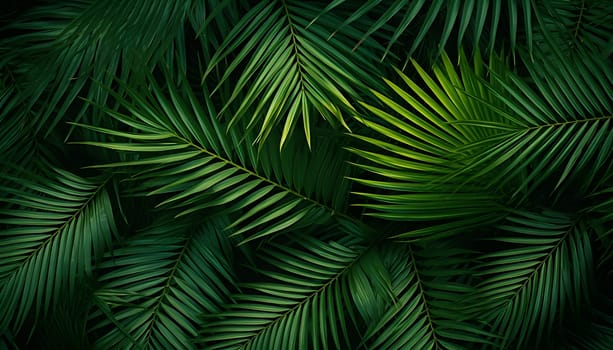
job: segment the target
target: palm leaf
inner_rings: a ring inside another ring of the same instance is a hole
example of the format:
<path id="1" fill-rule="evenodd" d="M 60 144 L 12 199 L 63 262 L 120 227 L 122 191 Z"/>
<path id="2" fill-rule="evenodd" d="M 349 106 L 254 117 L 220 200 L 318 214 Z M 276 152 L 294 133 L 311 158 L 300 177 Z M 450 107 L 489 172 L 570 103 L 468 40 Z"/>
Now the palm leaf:
<path id="1" fill-rule="evenodd" d="M 82 287 L 76 283 L 91 276 L 94 260 L 99 259 L 110 244 L 115 228 L 114 216 L 106 184 L 109 178 L 86 179 L 57 168 L 48 168 L 45 178 L 23 171 L 18 177 L 11 177 L 14 186 L 1 188 L 5 195 L 0 199 L 3 204 L 0 219 L 0 224 L 5 225 L 0 232 L 2 243 L 0 247 L 0 279 L 2 283 L 0 290 L 0 305 L 3 311 L 0 320 L 1 329 L 10 326 L 16 330 L 22 326 L 32 311 L 38 317 L 54 309 L 63 293 L 69 294 Z"/>
<path id="2" fill-rule="evenodd" d="M 107 104 L 109 95 L 99 84 L 91 84 L 90 79 L 110 85 L 116 73 L 125 79 L 130 75 L 137 78 L 162 59 L 172 44 L 185 46 L 182 30 L 191 6 L 191 1 L 169 1 L 159 2 L 147 0 L 131 1 L 107 1 L 73 0 L 41 6 L 29 11 L 18 21 L 12 23 L 3 30 L 21 33 L 2 39 L 0 46 L 1 66 L 9 70 L 16 79 L 20 92 L 15 98 L 23 108 L 23 113 L 36 112 L 29 126 L 36 133 L 43 133 L 46 137 L 65 116 L 69 108 L 78 110 L 73 120 L 90 119 L 89 105 L 81 103 L 78 97 L 83 96 L 103 104 Z M 95 119 L 100 121 L 101 115 L 93 113 Z"/>
<path id="3" fill-rule="evenodd" d="M 333 29 L 337 18 L 328 16 L 325 21 L 319 21 L 309 27 L 309 23 L 321 10 L 307 2 L 264 1 L 250 9 L 227 37 L 209 63 L 204 80 L 215 70 L 223 71 L 216 90 L 230 83 L 233 91 L 229 98 L 224 100 L 225 107 L 219 113 L 227 112 L 234 102 L 238 106 L 232 114 L 230 125 L 236 124 L 239 120 L 248 120 L 248 128 L 259 127 L 259 132 L 256 141 L 264 141 L 277 125 L 282 125 L 281 147 L 300 121 L 309 144 L 311 139 L 311 128 L 320 116 L 333 125 L 340 124 L 348 128 L 343 118 L 343 111 L 353 109 L 349 102 L 350 97 L 356 97 L 360 88 L 379 85 L 373 73 L 371 46 L 354 55 L 343 36 L 326 40 Z M 229 59 L 229 65 L 220 64 Z"/>
<path id="4" fill-rule="evenodd" d="M 205 104 L 201 104 L 190 87 L 184 84 L 177 87 L 169 84 L 167 94 L 156 84 L 151 84 L 151 96 L 143 97 L 126 87 L 134 101 L 118 98 L 131 116 L 108 110 L 109 114 L 125 125 L 134 128 L 135 132 L 123 132 L 91 126 L 83 127 L 112 136 L 129 140 L 129 142 L 80 142 L 117 151 L 140 153 L 140 158 L 117 163 L 107 164 L 99 167 L 122 167 L 139 166 L 144 170 L 133 179 L 141 184 L 137 187 L 149 195 L 161 195 L 165 197 L 160 206 L 183 208 L 178 216 L 204 210 L 219 210 L 225 213 L 239 213 L 233 225 L 237 228 L 235 235 L 251 232 L 245 241 L 279 233 L 300 222 L 318 222 L 344 209 L 346 200 L 347 183 L 343 178 L 348 168 L 341 160 L 345 155 L 339 151 L 337 140 L 321 138 L 313 153 L 296 144 L 290 145 L 278 156 L 278 149 L 269 144 L 260 155 L 248 144 L 251 135 L 237 126 L 228 130 L 228 137 L 224 133 L 224 125 L 216 119 L 213 103 L 204 91 Z M 307 172 L 318 175 L 320 181 L 305 181 Z"/>
<path id="5" fill-rule="evenodd" d="M 400 239 L 414 239 L 446 235 L 497 220 L 501 214 L 497 193 L 484 191 L 480 182 L 467 183 L 464 178 L 451 178 L 454 173 L 461 172 L 465 164 L 458 155 L 463 147 L 491 135 L 493 139 L 501 132 L 495 128 L 478 130 L 469 124 L 474 115 L 483 115 L 489 124 L 495 125 L 503 116 L 483 113 L 489 101 L 494 98 L 479 79 L 479 75 L 485 73 L 478 67 L 473 71 L 467 63 L 460 66 L 461 75 L 457 74 L 447 57 L 443 55 L 444 65 L 434 70 L 438 83 L 414 62 L 416 69 L 434 95 L 429 95 L 415 82 L 402 73 L 397 72 L 408 87 L 408 91 L 390 81 L 386 81 L 396 94 L 393 98 L 374 92 L 378 98 L 393 114 L 370 105 L 364 104 L 372 116 L 357 119 L 381 137 L 377 138 L 355 134 L 353 137 L 362 141 L 363 147 L 348 147 L 350 151 L 368 162 L 355 164 L 367 173 L 352 180 L 370 187 L 373 191 L 357 193 L 372 201 L 358 205 L 372 210 L 369 215 L 391 220 L 422 222 L 430 222 L 428 226 L 401 233 L 395 236 Z M 478 95 L 481 99 L 470 99 L 458 92 L 456 88 Z M 480 67 L 481 61 L 477 59 L 474 66 Z"/>
<path id="6" fill-rule="evenodd" d="M 252 282 L 239 284 L 242 293 L 234 296 L 234 303 L 227 305 L 225 310 L 205 324 L 203 340 L 207 348 L 216 349 L 325 348 L 332 344 L 338 348 L 345 348 L 350 345 L 349 333 L 352 328 L 351 320 L 355 321 L 351 303 L 351 293 L 347 286 L 347 275 L 368 248 L 349 236 L 338 240 L 331 239 L 321 240 L 300 234 L 290 245 L 273 243 L 264 248 L 259 255 L 266 265 L 255 270 L 262 277 Z M 326 230 L 335 230 L 333 226 Z"/>
<path id="7" fill-rule="evenodd" d="M 201 225 L 192 219 L 178 221 L 165 216 L 153 222 L 151 226 L 127 240 L 123 247 L 117 248 L 98 266 L 104 273 L 97 279 L 100 285 L 95 294 L 97 309 L 91 315 L 92 326 L 89 332 L 96 335 L 95 347 L 104 349 L 115 348 L 196 348 L 192 344 L 202 323 L 202 315 L 220 311 L 220 305 L 226 301 L 234 282 L 229 243 L 223 230 L 227 223 L 220 219 L 208 219 Z"/>
<path id="8" fill-rule="evenodd" d="M 515 51 L 517 44 L 517 36 L 520 31 L 519 24 L 523 22 L 528 46 L 531 51 L 532 43 L 531 35 L 532 31 L 531 23 L 532 3 L 526 0 L 508 2 L 506 9 L 501 1 L 487 2 L 453 0 L 455 1 L 394 0 L 396 1 L 366 1 L 358 6 L 349 2 L 350 14 L 338 29 L 340 31 L 351 25 L 361 28 L 368 28 L 365 32 L 356 46 L 370 36 L 376 34 L 383 37 L 388 44 L 383 58 L 389 53 L 391 48 L 407 33 L 412 33 L 412 42 L 407 56 L 411 56 L 426 40 L 432 32 L 438 32 L 436 25 L 440 23 L 441 29 L 436 47 L 441 54 L 452 34 L 457 32 L 457 48 L 467 41 L 475 48 L 479 47 L 479 43 L 484 37 L 489 43 L 489 52 L 493 51 L 499 33 L 504 15 L 508 15 L 508 33 L 510 40 L 511 51 Z M 337 8 L 342 8 L 346 0 L 336 0 L 327 5 L 322 14 L 330 12 Z M 376 16 L 376 20 L 371 23 L 366 22 L 370 16 Z M 390 21 L 395 24 L 391 29 L 385 28 Z"/>
<path id="9" fill-rule="evenodd" d="M 588 305 L 593 273 L 593 260 L 587 225 L 558 212 L 546 211 L 539 213 L 519 211 L 507 219 L 500 227 L 504 232 L 492 240 L 501 243 L 503 249 L 483 255 L 479 275 L 486 278 L 478 287 L 474 298 L 480 304 L 490 309 L 481 316 L 484 323 L 490 325 L 503 339 L 501 346 L 522 349 L 529 343 L 537 346 L 548 339 L 554 327 L 560 324 L 562 318 L 572 313 L 577 314 L 583 307 Z"/>
<path id="10" fill-rule="evenodd" d="M 571 326 L 564 328 L 560 335 L 562 344 L 567 345 L 569 350 L 580 350 L 584 349 L 605 350 L 610 348 L 613 344 L 613 320 L 610 311 L 613 306 L 610 299 L 602 295 L 597 295 L 595 299 L 595 307 L 593 311 L 589 313 L 588 317 L 584 318 L 587 322 L 575 324 L 571 322 Z"/>
<path id="11" fill-rule="evenodd" d="M 589 196 L 590 204 L 581 212 L 590 218 L 589 223 L 597 240 L 602 244 L 604 251 L 599 259 L 599 265 L 602 265 L 609 261 L 613 256 L 613 242 L 612 238 L 613 232 L 613 186 L 607 186 Z"/>
<path id="12" fill-rule="evenodd" d="M 596 1 L 576 1 L 546 1 L 536 7 L 537 13 L 536 17 L 539 21 L 541 32 L 535 32 L 535 40 L 538 41 L 545 34 L 555 41 L 564 51 L 579 51 L 587 49 L 598 55 L 609 56 L 613 51 L 613 43 L 610 36 L 613 29 L 610 19 L 613 14 L 613 7 L 610 2 Z"/>
<path id="13" fill-rule="evenodd" d="M 466 297 L 473 291 L 466 278 L 472 273 L 468 265 L 471 255 L 469 251 L 455 247 L 447 242 L 439 241 L 416 250 L 419 246 L 393 247 L 382 252 L 394 262 L 389 268 L 392 275 L 390 288 L 394 295 L 393 304 L 388 306 L 385 312 L 375 322 L 370 322 L 362 341 L 368 349 L 463 349 L 465 344 L 472 344 L 471 348 L 480 343 L 488 343 L 487 337 L 492 335 L 482 329 L 480 324 L 468 321 Z"/>
<path id="14" fill-rule="evenodd" d="M 511 72 L 500 78 L 502 89 L 491 87 L 500 100 L 513 111 L 502 123 L 481 123 L 476 121 L 472 124 L 486 128 L 497 127 L 501 129 L 510 128 L 491 138 L 467 147 L 472 159 L 457 174 L 472 174 L 469 180 L 487 182 L 489 187 L 501 187 L 513 182 L 516 189 L 512 196 L 522 195 L 522 199 L 541 185 L 547 185 L 560 196 L 573 184 L 574 179 L 581 175 L 580 194 L 599 186 L 602 182 L 598 175 L 610 163 L 613 140 L 613 133 L 611 128 L 613 75 L 610 66 L 590 60 L 586 54 L 565 56 L 550 43 L 545 52 L 552 52 L 556 56 L 546 55 L 540 49 L 534 51 L 534 63 L 524 56 L 524 60 L 537 91 Z"/>

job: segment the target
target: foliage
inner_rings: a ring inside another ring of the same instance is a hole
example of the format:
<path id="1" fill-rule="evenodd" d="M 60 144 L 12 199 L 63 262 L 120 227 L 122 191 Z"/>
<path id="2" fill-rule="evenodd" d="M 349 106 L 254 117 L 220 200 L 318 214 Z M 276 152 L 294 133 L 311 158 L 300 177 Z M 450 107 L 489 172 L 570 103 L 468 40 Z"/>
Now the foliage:
<path id="1" fill-rule="evenodd" d="M 610 292 L 613 246 L 613 27 L 613 6 L 607 1 L 319 1 L 122 1 L 66 0 L 33 4 L 2 19 L 0 47 L 0 275 L 0 348 L 378 349 L 613 349 L 613 296 Z"/>

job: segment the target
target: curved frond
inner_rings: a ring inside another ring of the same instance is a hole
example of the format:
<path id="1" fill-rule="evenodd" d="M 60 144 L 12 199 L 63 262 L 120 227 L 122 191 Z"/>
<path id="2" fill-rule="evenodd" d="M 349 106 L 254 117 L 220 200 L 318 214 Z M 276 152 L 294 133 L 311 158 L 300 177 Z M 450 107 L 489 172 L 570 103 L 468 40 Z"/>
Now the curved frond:
<path id="1" fill-rule="evenodd" d="M 376 87 L 380 84 L 376 78 L 378 70 L 373 63 L 373 49 L 369 47 L 357 53 L 353 53 L 344 36 L 328 38 L 335 26 L 336 17 L 330 16 L 309 26 L 309 23 L 321 10 L 309 2 L 280 0 L 276 1 L 263 1 L 246 13 L 225 40 L 209 64 L 205 79 L 214 69 L 223 72 L 218 88 L 225 88 L 229 83 L 233 91 L 230 97 L 224 100 L 225 107 L 220 113 L 232 110 L 229 106 L 236 103 L 238 107 L 232 113 L 231 126 L 241 120 L 247 120 L 248 128 L 260 128 L 256 141 L 264 141 L 277 125 L 282 126 L 281 147 L 295 127 L 301 123 L 309 145 L 311 138 L 311 128 L 321 116 L 334 126 L 340 124 L 348 128 L 343 118 L 343 111 L 353 109 L 348 98 L 359 96 L 359 89 L 368 86 Z M 230 59 L 228 66 L 220 63 Z"/>
<path id="2" fill-rule="evenodd" d="M 290 244 L 272 244 L 261 251 L 260 257 L 267 265 L 255 271 L 262 277 L 253 282 L 240 284 L 242 293 L 234 296 L 234 303 L 227 305 L 225 310 L 205 325 L 203 341 L 208 349 L 268 349 L 272 348 L 285 349 L 313 349 L 326 348 L 333 344 L 338 348 L 346 348 L 350 344 L 349 331 L 353 326 L 350 321 L 355 319 L 352 308 L 350 291 L 347 287 L 347 274 L 368 248 L 353 239 L 349 239 L 323 241 L 306 236 L 297 239 Z"/>
<path id="3" fill-rule="evenodd" d="M 152 94 L 144 97 L 126 87 L 133 101 L 118 98 L 131 115 L 124 115 L 108 109 L 109 114 L 136 132 L 125 132 L 90 126 L 83 127 L 130 141 L 126 142 L 84 142 L 80 143 L 141 155 L 138 159 L 104 165 L 100 167 L 118 167 L 141 166 L 144 170 L 133 179 L 139 182 L 138 188 L 150 195 L 161 195 L 165 197 L 159 206 L 183 208 L 178 216 L 204 210 L 214 210 L 239 214 L 232 226 L 237 228 L 235 235 L 251 232 L 245 241 L 279 233 L 300 222 L 314 223 L 325 220 L 345 207 L 347 184 L 343 177 L 348 167 L 341 160 L 344 156 L 335 139 L 327 140 L 322 137 L 314 149 L 322 152 L 312 152 L 295 144 L 287 147 L 279 156 L 278 149 L 269 145 L 258 154 L 249 143 L 251 134 L 238 127 L 224 131 L 225 126 L 215 118 L 214 106 L 205 90 L 204 95 L 205 103 L 201 104 L 190 87 L 184 84 L 178 87 L 169 82 L 167 94 L 157 84 L 151 83 Z M 318 175 L 317 181 L 305 181 L 308 172 Z"/>
<path id="4" fill-rule="evenodd" d="M 203 315 L 218 312 L 233 288 L 234 280 L 229 243 L 224 232 L 225 221 L 217 219 L 206 220 L 204 224 L 196 225 L 189 221 L 180 221 L 169 218 L 162 218 L 153 222 L 151 226 L 126 241 L 124 246 L 113 250 L 98 267 L 105 272 L 97 279 L 100 286 L 95 292 L 96 310 L 91 316 L 92 327 L 89 332 L 96 335 L 95 347 L 100 349 L 121 348 L 143 348 L 147 349 L 194 348 L 193 341 L 202 325 Z"/>
<path id="5" fill-rule="evenodd" d="M 540 31 L 535 33 L 535 40 L 540 40 L 544 33 L 548 36 L 564 51 L 579 51 L 587 49 L 598 55 L 609 56 L 613 53 L 613 42 L 610 35 L 613 31 L 613 25 L 611 19 L 613 15 L 613 5 L 607 1 L 588 0 L 554 1 L 549 0 L 538 4 L 536 17 L 539 21 Z"/>
<path id="6" fill-rule="evenodd" d="M 470 174 L 472 180 L 486 181 L 489 187 L 501 187 L 515 182 L 513 196 L 520 195 L 524 198 L 540 186 L 542 192 L 547 191 L 560 197 L 571 186 L 579 186 L 579 191 L 569 190 L 579 196 L 603 183 L 599 175 L 612 161 L 613 143 L 613 72 L 610 65 L 595 61 L 586 54 L 564 55 L 554 47 L 554 43 L 547 43 L 545 49 L 534 50 L 534 61 L 523 57 L 534 84 L 534 88 L 510 72 L 498 77 L 501 87 L 491 88 L 503 104 L 513 111 L 500 123 L 481 123 L 476 119 L 473 125 L 485 128 L 497 127 L 504 131 L 495 136 L 464 148 L 471 153 L 466 165 L 458 174 Z M 553 50 L 553 55 L 546 55 L 543 50 Z M 581 183 L 573 184 L 574 179 L 581 177 Z"/>
<path id="7" fill-rule="evenodd" d="M 542 213 L 522 211 L 509 216 L 504 224 L 500 226 L 504 233 L 492 239 L 506 248 L 483 255 L 479 275 L 486 279 L 478 286 L 474 300 L 479 304 L 491 310 L 481 315 L 481 319 L 502 337 L 502 346 L 523 349 L 529 344 L 537 346 L 547 339 L 556 325 L 560 324 L 563 317 L 571 313 L 577 314 L 581 308 L 588 307 L 593 273 L 593 260 L 588 228 L 584 223 L 575 221 L 567 216 L 557 212 L 546 211 Z"/>
<path id="8" fill-rule="evenodd" d="M 488 193 L 479 182 L 466 183 L 466 178 L 447 179 L 453 174 L 462 170 L 465 164 L 458 154 L 460 149 L 485 137 L 500 133 L 496 128 L 480 130 L 471 127 L 470 122 L 475 115 L 483 116 L 489 123 L 494 124 L 503 117 L 487 111 L 487 102 L 495 97 L 483 86 L 480 76 L 484 74 L 479 58 L 475 62 L 475 72 L 465 63 L 460 66 L 461 75 L 456 73 L 450 61 L 444 55 L 444 66 L 435 68 L 437 82 L 416 63 L 414 64 L 418 72 L 431 91 L 432 95 L 423 90 L 416 82 L 399 72 L 408 89 L 386 81 L 396 94 L 391 98 L 375 91 L 376 96 L 392 113 L 364 104 L 373 117 L 358 117 L 359 121 L 377 134 L 378 138 L 354 134 L 354 138 L 361 140 L 365 146 L 350 146 L 350 150 L 368 163 L 355 164 L 366 172 L 363 176 L 353 180 L 370 187 L 373 191 L 357 193 L 372 201 L 359 205 L 374 210 L 368 214 L 391 220 L 429 222 L 429 226 L 396 235 L 401 239 L 413 239 L 451 234 L 458 230 L 466 229 L 497 220 L 501 215 L 497 193 Z M 455 89 L 462 89 L 481 98 L 472 100 Z"/>
<path id="9" fill-rule="evenodd" d="M 529 0 L 509 1 L 505 7 L 502 1 L 486 1 L 436 0 L 432 1 L 418 0 L 395 0 L 393 1 L 366 1 L 358 7 L 349 2 L 350 14 L 338 29 L 340 33 L 346 26 L 353 25 L 359 28 L 364 27 L 363 20 L 371 16 L 375 16 L 376 20 L 371 23 L 366 22 L 367 30 L 363 33 L 359 44 L 371 35 L 376 34 L 383 37 L 388 44 L 385 53 L 389 52 L 391 48 L 405 33 L 414 33 L 411 38 L 412 42 L 407 56 L 411 56 L 425 41 L 434 32 L 439 35 L 436 46 L 441 54 L 453 33 L 457 33 L 457 48 L 468 42 L 477 48 L 480 41 L 487 41 L 489 45 L 489 52 L 493 51 L 494 46 L 500 38 L 499 32 L 504 28 L 505 34 L 509 35 L 511 50 L 515 51 L 521 22 L 527 38 L 527 45 L 532 48 L 532 35 L 532 5 Z M 321 13 L 326 13 L 344 4 L 346 0 L 338 0 L 329 4 Z M 508 15 L 508 29 L 502 26 L 505 20 Z M 395 24 L 392 28 L 385 28 L 390 22 Z"/>
<path id="10" fill-rule="evenodd" d="M 586 349 L 595 350 L 609 350 L 613 345 L 613 318 L 610 311 L 613 310 L 613 302 L 605 296 L 599 295 L 596 298 L 593 311 L 580 323 L 575 323 L 571 321 L 572 328 L 566 327 L 561 330 L 560 339 L 559 343 L 567 345 L 569 350 L 582 350 Z"/>
<path id="11" fill-rule="evenodd" d="M 184 40 L 181 35 L 192 1 L 154 1 L 148 0 L 128 1 L 112 0 L 108 1 L 72 0 L 42 6 L 27 12 L 22 18 L 2 29 L 20 34 L 1 39 L 0 44 L 0 65 L 16 77 L 20 92 L 16 98 L 26 113 L 32 110 L 36 111 L 29 126 L 37 133 L 49 134 L 71 108 L 80 110 L 71 121 L 77 121 L 89 115 L 89 105 L 80 103 L 79 97 L 85 97 L 103 104 L 110 103 L 109 94 L 98 84 L 90 82 L 92 80 L 110 85 L 117 74 L 123 78 L 142 75 L 163 58 L 169 48 L 177 41 Z"/>
<path id="12" fill-rule="evenodd" d="M 110 247 L 111 240 L 116 228 L 109 194 L 105 187 L 108 178 L 86 179 L 57 168 L 47 168 L 47 177 L 41 178 L 24 172 L 12 179 L 14 186 L 1 188 L 1 192 L 6 194 L 0 199 L 2 206 L 0 213 L 0 231 L 0 308 L 4 310 L 0 317 L 0 329 L 11 325 L 18 330 L 32 312 L 38 317 L 52 310 L 62 294 L 69 294 L 80 288 L 79 281 L 91 278 L 94 261 L 102 257 L 104 251 Z"/>
<path id="13" fill-rule="evenodd" d="M 467 279 L 472 271 L 467 267 L 470 260 L 471 253 L 447 243 L 438 242 L 419 248 L 408 245 L 404 247 L 392 247 L 382 251 L 386 259 L 391 259 L 390 271 L 392 275 L 390 288 L 393 293 L 393 302 L 379 318 L 369 323 L 362 341 L 368 349 L 455 349 L 474 348 L 475 344 L 488 343 L 487 337 L 492 335 L 484 330 L 480 324 L 468 320 L 467 307 L 472 306 L 466 303 L 467 298 L 473 290 Z M 465 343 L 473 346 L 464 347 Z"/>

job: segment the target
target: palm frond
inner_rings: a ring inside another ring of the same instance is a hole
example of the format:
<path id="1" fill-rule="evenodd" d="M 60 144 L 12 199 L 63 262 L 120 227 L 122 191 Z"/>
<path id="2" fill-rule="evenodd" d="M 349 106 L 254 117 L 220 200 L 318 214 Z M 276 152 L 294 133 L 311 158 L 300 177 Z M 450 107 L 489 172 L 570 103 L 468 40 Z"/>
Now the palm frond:
<path id="1" fill-rule="evenodd" d="M 594 309 L 587 318 L 587 323 L 579 324 L 573 322 L 573 328 L 565 327 L 563 330 L 564 333 L 560 334 L 562 344 L 568 344 L 568 350 L 607 350 L 613 346 L 613 319 L 611 315 L 613 304 L 606 296 L 597 295 Z"/>
<path id="2" fill-rule="evenodd" d="M 144 97 L 126 87 L 133 100 L 129 101 L 117 96 L 130 115 L 107 110 L 110 115 L 136 132 L 125 132 L 90 126 L 83 127 L 130 141 L 126 142 L 94 142 L 86 141 L 80 143 L 125 152 L 142 154 L 139 159 L 103 165 L 99 167 L 117 167 L 144 166 L 142 173 L 133 178 L 141 184 L 137 187 L 148 194 L 166 196 L 159 206 L 183 208 L 178 216 L 204 210 L 219 210 L 225 213 L 239 213 L 233 225 L 237 228 L 235 235 L 251 232 L 245 241 L 279 233 L 300 222 L 315 222 L 324 220 L 345 208 L 348 183 L 343 179 L 348 167 L 340 160 L 346 157 L 335 139 L 328 140 L 322 137 L 315 149 L 322 152 L 310 152 L 304 147 L 290 146 L 279 155 L 277 148 L 269 145 L 259 155 L 249 144 L 251 134 L 238 126 L 228 129 L 226 137 L 223 123 L 216 119 L 214 106 L 205 89 L 203 105 L 188 85 L 173 86 L 170 82 L 165 93 L 158 84 L 151 83 L 151 95 Z M 304 181 L 307 171 L 318 175 L 318 181 Z M 333 158 L 336 166 L 329 166 Z"/>
<path id="3" fill-rule="evenodd" d="M 512 110 L 502 123 L 481 123 L 476 121 L 472 124 L 486 128 L 497 127 L 501 129 L 511 128 L 491 138 L 465 148 L 472 158 L 458 174 L 472 174 L 469 179 L 487 181 L 489 187 L 501 187 L 515 182 L 513 197 L 521 193 L 523 198 L 541 186 L 541 191 L 556 191 L 558 197 L 574 184 L 573 180 L 581 175 L 580 192 L 584 194 L 590 189 L 597 188 L 602 182 L 598 175 L 611 161 L 613 140 L 612 123 L 613 77 L 610 66 L 596 62 L 584 54 L 565 56 L 550 43 L 545 50 L 554 50 L 555 56 L 546 55 L 539 49 L 535 50 L 533 63 L 528 57 L 523 57 L 534 84 L 535 90 L 523 80 L 509 72 L 505 77 L 499 77 L 502 88 L 494 93 Z M 550 189 L 543 189 L 542 185 L 549 185 Z"/>
<path id="4" fill-rule="evenodd" d="M 389 305 L 380 318 L 369 323 L 362 340 L 366 348 L 373 349 L 452 349 L 475 348 L 476 344 L 488 343 L 487 337 L 492 335 L 483 330 L 481 325 L 468 319 L 466 298 L 473 290 L 467 278 L 472 273 L 469 264 L 471 252 L 451 245 L 449 241 L 440 241 L 423 246 L 389 247 L 381 253 L 393 261 L 389 269 L 392 275 L 390 289 L 393 293 L 393 304 Z"/>
<path id="5" fill-rule="evenodd" d="M 232 112 L 231 126 L 241 120 L 248 120 L 247 128 L 259 127 L 259 132 L 256 141 L 264 141 L 277 125 L 282 125 L 281 147 L 296 126 L 301 123 L 307 140 L 310 144 L 312 127 L 320 116 L 333 125 L 342 125 L 348 128 L 343 118 L 343 111 L 353 109 L 349 101 L 350 97 L 357 97 L 361 88 L 380 85 L 376 78 L 378 70 L 373 63 L 373 47 L 367 47 L 358 53 L 353 53 L 342 35 L 328 39 L 338 18 L 327 16 L 325 21 L 319 21 L 309 26 L 309 22 L 321 11 L 311 3 L 296 1 L 263 1 L 246 13 L 223 43 L 209 63 L 204 79 L 215 70 L 223 71 L 217 89 L 231 83 L 233 93 L 223 101 L 225 105 L 220 114 L 230 110 L 230 106 L 236 103 L 238 107 Z M 229 59 L 229 65 L 220 64 Z"/>
<path id="6" fill-rule="evenodd" d="M 536 6 L 536 18 L 538 19 L 540 30 L 535 32 L 535 41 L 541 40 L 542 36 L 546 35 L 556 42 L 563 51 L 577 51 L 588 49 L 599 56 L 610 56 L 613 51 L 613 47 L 610 34 L 613 30 L 611 19 L 613 15 L 613 7 L 610 2 L 589 0 L 585 1 L 573 0 L 575 1 L 546 1 Z"/>
<path id="7" fill-rule="evenodd" d="M 471 44 L 475 48 L 479 47 L 479 41 L 488 41 L 489 51 L 492 52 L 502 27 L 505 13 L 508 17 L 508 32 L 511 50 L 515 51 L 521 22 L 527 38 L 527 44 L 531 50 L 532 44 L 531 34 L 532 30 L 532 5 L 530 1 L 526 0 L 508 2 L 506 8 L 501 1 L 487 2 L 464 1 L 456 0 L 452 1 L 438 0 L 434 1 L 412 0 L 379 1 L 373 0 L 354 7 L 354 3 L 349 3 L 350 14 L 338 29 L 339 32 L 351 25 L 364 28 L 363 20 L 368 16 L 377 16 L 374 22 L 366 25 L 366 29 L 357 45 L 373 34 L 383 37 L 387 44 L 384 59 L 391 49 L 406 33 L 413 33 L 411 39 L 412 43 L 406 56 L 411 56 L 425 41 L 434 32 L 440 35 L 436 46 L 441 54 L 454 32 L 457 37 L 457 47 L 461 48 L 463 44 Z M 322 12 L 322 14 L 330 12 L 344 4 L 346 0 L 332 1 Z M 386 28 L 386 24 L 391 22 L 395 24 L 391 29 Z"/>
<path id="8" fill-rule="evenodd" d="M 540 213 L 525 211 L 519 211 L 507 218 L 506 222 L 499 227 L 504 232 L 491 240 L 501 243 L 502 250 L 483 255 L 478 275 L 486 278 L 478 287 L 475 295 L 476 305 L 482 305 L 490 309 L 481 315 L 481 319 L 503 338 L 501 346 L 522 349 L 529 344 L 537 346 L 547 339 L 556 325 L 560 325 L 562 318 L 571 314 L 577 314 L 589 305 L 589 297 L 593 275 L 593 259 L 587 224 L 557 212 L 547 211 Z"/>
<path id="9" fill-rule="evenodd" d="M 368 147 L 349 147 L 349 150 L 369 163 L 356 165 L 367 172 L 363 177 L 352 179 L 357 182 L 369 186 L 374 191 L 357 193 L 372 201 L 359 205 L 372 210 L 369 214 L 383 219 L 432 223 L 428 226 L 397 234 L 398 239 L 413 239 L 451 234 L 460 229 L 466 229 L 497 220 L 501 214 L 497 193 L 484 191 L 480 182 L 465 183 L 465 179 L 457 178 L 447 181 L 453 174 L 462 170 L 464 165 L 457 154 L 466 144 L 477 143 L 481 139 L 490 135 L 495 138 L 500 132 L 497 128 L 477 130 L 469 124 L 474 115 L 483 116 L 487 123 L 494 125 L 503 117 L 487 111 L 485 106 L 495 97 L 483 85 L 479 77 L 484 74 L 479 58 L 475 62 L 475 71 L 466 64 L 461 64 L 459 76 L 447 57 L 443 55 L 444 65 L 435 69 L 436 81 L 414 61 L 415 68 L 432 92 L 433 96 L 424 91 L 418 84 L 402 73 L 398 73 L 408 87 L 408 91 L 386 79 L 386 81 L 396 94 L 391 98 L 375 91 L 378 98 L 393 114 L 370 105 L 363 104 L 373 117 L 359 117 L 359 121 L 381 137 L 377 138 L 355 134 L 351 135 Z M 481 98 L 471 99 L 455 90 L 460 88 Z"/>
<path id="10" fill-rule="evenodd" d="M 110 101 L 108 92 L 98 84 L 92 84 L 91 80 L 110 85 L 117 74 L 126 80 L 130 76 L 141 76 L 163 58 L 169 48 L 179 40 L 191 5 L 191 1 L 168 1 L 160 2 L 147 0 L 131 1 L 110 1 L 72 0 L 59 3 L 48 4 L 27 12 L 20 20 L 10 24 L 4 30 L 19 33 L 2 39 L 0 46 L 0 66 L 8 70 L 15 77 L 20 91 L 15 98 L 24 108 L 23 113 L 36 112 L 29 126 L 36 133 L 49 134 L 66 115 L 69 108 L 79 110 L 71 121 L 78 121 L 85 117 L 89 120 L 102 115 L 89 113 L 89 105 L 80 103 L 79 96 L 105 104 Z"/>
<path id="11" fill-rule="evenodd" d="M 114 250 L 98 267 L 104 273 L 97 279 L 100 286 L 95 293 L 96 311 L 91 314 L 92 327 L 89 332 L 96 335 L 94 345 L 98 348 L 195 348 L 193 340 L 198 334 L 204 315 L 218 312 L 232 290 L 234 282 L 230 244 L 223 229 L 228 224 L 221 219 L 208 219 L 199 225 L 193 220 L 174 220 L 170 217 L 163 217 L 154 221 L 151 226 L 127 240 L 123 246 Z"/>
<path id="12" fill-rule="evenodd" d="M 93 261 L 101 258 L 105 250 L 109 248 L 112 237 L 116 229 L 110 197 L 105 186 L 108 178 L 86 179 L 57 168 L 48 168 L 45 178 L 23 171 L 16 177 L 11 177 L 14 186 L 2 188 L 0 219 L 2 244 L 0 248 L 0 306 L 4 311 L 0 317 L 0 328 L 5 328 L 10 324 L 16 331 L 22 326 L 31 312 L 41 317 L 54 308 L 62 294 L 71 293 L 80 287 L 77 282 L 92 276 Z"/>
<path id="13" fill-rule="evenodd" d="M 225 310 L 205 324 L 202 341 L 211 349 L 236 349 L 305 348 L 314 349 L 325 348 L 333 344 L 338 348 L 346 348 L 351 342 L 349 335 L 354 326 L 351 321 L 356 322 L 351 301 L 351 293 L 347 285 L 347 273 L 369 248 L 356 239 L 347 236 L 339 240 L 321 240 L 304 235 L 300 235 L 290 244 L 272 243 L 262 250 L 259 257 L 266 265 L 255 270 L 262 277 L 253 282 L 239 284 L 242 293 L 234 296 L 234 303 L 227 305 Z"/>
<path id="14" fill-rule="evenodd" d="M 591 203 L 581 212 L 590 218 L 589 223 L 598 242 L 602 245 L 603 251 L 598 263 L 601 265 L 609 261 L 613 258 L 613 186 L 607 186 L 589 196 L 590 201 Z"/>

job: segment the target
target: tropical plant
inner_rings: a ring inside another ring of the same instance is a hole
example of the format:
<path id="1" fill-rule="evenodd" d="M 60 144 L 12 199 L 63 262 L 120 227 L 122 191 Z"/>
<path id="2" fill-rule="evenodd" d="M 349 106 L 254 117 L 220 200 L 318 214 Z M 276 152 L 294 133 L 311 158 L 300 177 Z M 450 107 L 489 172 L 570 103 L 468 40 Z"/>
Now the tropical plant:
<path id="1" fill-rule="evenodd" d="M 0 58 L 0 348 L 307 349 L 609 349 L 613 347 L 613 297 L 611 293 L 613 249 L 613 5 L 606 1 L 332 1 L 63 0 L 6 9 L 2 18 Z"/>

